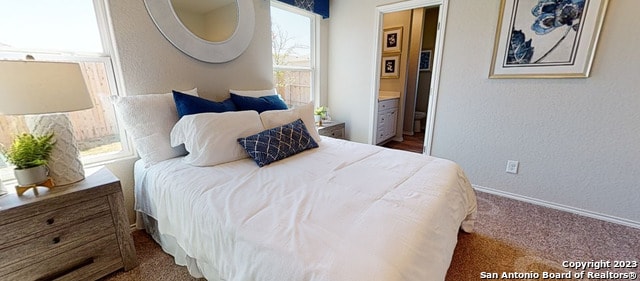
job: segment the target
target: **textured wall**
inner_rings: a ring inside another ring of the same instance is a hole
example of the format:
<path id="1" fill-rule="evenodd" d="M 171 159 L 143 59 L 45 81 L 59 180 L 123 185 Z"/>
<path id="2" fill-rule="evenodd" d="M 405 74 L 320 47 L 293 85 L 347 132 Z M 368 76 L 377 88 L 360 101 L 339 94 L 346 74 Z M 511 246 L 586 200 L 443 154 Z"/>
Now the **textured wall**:
<path id="1" fill-rule="evenodd" d="M 231 62 L 215 64 L 201 62 L 188 56 L 177 49 L 159 32 L 147 12 L 142 0 L 131 1 L 125 0 L 109 0 L 108 5 L 112 24 L 123 76 L 125 93 L 120 94 L 132 95 L 169 92 L 173 89 L 183 89 L 198 88 L 200 96 L 220 101 L 228 96 L 228 89 L 265 89 L 272 88 L 272 72 L 269 1 L 254 0 L 256 23 L 254 36 L 247 50 L 240 56 Z M 133 210 L 133 159 L 126 159 L 106 165 L 121 179 L 125 193 L 125 200 L 129 210 L 129 217 L 133 224 L 135 217 Z"/>
<path id="2" fill-rule="evenodd" d="M 333 119 L 345 121 L 347 139 L 360 142 L 367 142 L 369 137 L 373 132 L 368 129 L 374 121 L 372 117 L 373 112 L 372 107 L 375 101 L 374 90 L 374 75 L 373 70 L 378 61 L 372 59 L 375 47 L 374 12 L 377 1 L 339 0 L 332 0 L 330 4 L 331 12 L 329 27 L 330 32 L 327 45 L 330 51 L 327 63 L 328 71 L 328 103 L 331 110 Z"/>
<path id="3" fill-rule="evenodd" d="M 640 222 L 640 167 L 637 163 L 640 158 L 640 99 L 637 76 L 640 71 L 640 54 L 636 51 L 640 46 L 640 37 L 629 36 L 629 31 L 640 27 L 633 11 L 640 11 L 640 2 L 631 0 L 610 1 L 590 77 L 586 79 L 487 79 L 492 52 L 500 1 L 490 3 L 451 1 L 445 46 L 433 149 L 434 155 L 456 160 L 463 166 L 474 184 L 624 219 Z M 506 174 L 504 170 L 508 159 L 520 160 L 520 171 L 518 175 Z"/>
<path id="4" fill-rule="evenodd" d="M 638 75 L 640 71 L 640 37 L 629 36 L 631 30 L 640 29 L 640 23 L 635 18 L 635 11 L 640 10 L 640 1 L 630 0 L 610 1 L 591 75 L 589 79 L 488 79 L 500 1 L 450 1 L 443 54 L 443 61 L 432 154 L 461 163 L 473 184 L 583 210 L 640 224 L 640 165 L 640 101 Z M 334 112 L 334 117 L 347 122 L 349 138 L 366 143 L 369 133 L 373 87 L 374 19 L 376 6 L 396 1 L 373 1 L 341 0 L 332 2 L 329 71 L 329 103 Z M 520 174 L 505 174 L 505 166 L 508 159 L 520 161 Z"/>
<path id="5" fill-rule="evenodd" d="M 151 93 L 163 93 L 175 89 L 185 89 L 198 87 L 201 96 L 220 99 L 227 97 L 229 88 L 256 89 L 272 88 L 272 74 L 269 1 L 254 0 L 256 19 L 254 36 L 247 50 L 238 58 L 230 62 L 218 64 L 212 64 L 198 61 L 181 52 L 165 39 L 156 27 L 147 12 L 142 0 L 135 1 L 111 0 L 110 5 L 111 14 L 118 52 L 120 57 L 126 90 L 128 95 Z"/>

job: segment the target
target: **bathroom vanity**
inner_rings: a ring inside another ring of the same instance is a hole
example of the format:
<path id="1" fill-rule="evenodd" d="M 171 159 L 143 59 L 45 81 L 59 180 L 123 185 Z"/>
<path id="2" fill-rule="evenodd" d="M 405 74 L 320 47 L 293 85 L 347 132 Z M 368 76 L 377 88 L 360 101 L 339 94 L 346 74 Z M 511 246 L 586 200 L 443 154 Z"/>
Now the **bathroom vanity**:
<path id="1" fill-rule="evenodd" d="M 380 144 L 396 136 L 397 129 L 398 107 L 399 97 L 391 96 L 386 96 L 380 95 L 378 103 L 377 125 L 376 140 L 376 144 Z"/>

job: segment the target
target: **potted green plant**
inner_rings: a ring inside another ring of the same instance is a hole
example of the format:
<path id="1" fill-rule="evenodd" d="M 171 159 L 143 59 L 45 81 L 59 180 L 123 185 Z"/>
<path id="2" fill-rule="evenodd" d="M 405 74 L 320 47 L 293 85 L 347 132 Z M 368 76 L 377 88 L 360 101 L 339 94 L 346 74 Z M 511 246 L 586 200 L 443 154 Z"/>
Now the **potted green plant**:
<path id="1" fill-rule="evenodd" d="M 46 166 L 51 154 L 54 145 L 53 134 L 41 136 L 36 136 L 26 133 L 16 136 L 8 150 L 1 146 L 1 151 L 7 162 L 15 166 L 14 173 L 17 181 L 20 186 L 25 186 L 42 183 L 47 180 L 48 170 Z"/>
<path id="2" fill-rule="evenodd" d="M 324 106 L 320 106 L 314 110 L 314 118 L 315 122 L 319 124 L 321 127 L 322 123 L 322 119 L 326 117 L 327 112 L 327 108 Z"/>

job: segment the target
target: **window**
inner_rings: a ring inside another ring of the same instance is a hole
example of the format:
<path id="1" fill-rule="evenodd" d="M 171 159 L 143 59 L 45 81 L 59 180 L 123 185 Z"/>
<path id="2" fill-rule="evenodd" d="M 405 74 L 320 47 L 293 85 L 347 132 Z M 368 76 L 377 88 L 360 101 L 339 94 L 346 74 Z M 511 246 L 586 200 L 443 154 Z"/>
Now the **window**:
<path id="1" fill-rule="evenodd" d="M 113 63 L 111 56 L 111 46 L 103 1 L 71 0 L 50 1 L 46 0 L 0 0 L 0 59 L 9 60 L 23 60 L 28 56 L 33 56 L 35 60 L 50 61 L 69 61 L 79 63 L 84 73 L 86 82 L 93 99 L 94 108 L 82 111 L 67 113 L 74 127 L 74 132 L 84 163 L 89 164 L 130 154 L 126 141 L 120 139 L 121 131 L 118 127 L 113 107 L 108 100 L 109 95 L 117 95 Z M 28 131 L 23 116 L 0 116 L 0 144 L 8 147 L 16 134 Z M 13 178 L 12 170 L 0 159 L 0 179 L 5 180 Z"/>
<path id="2" fill-rule="evenodd" d="M 308 103 L 313 100 L 317 100 L 318 95 L 316 43 L 318 34 L 317 29 L 317 20 L 318 16 L 304 10 L 292 7 L 273 1 L 271 7 L 272 35 L 273 78 L 278 92 L 288 105 L 299 105 Z"/>

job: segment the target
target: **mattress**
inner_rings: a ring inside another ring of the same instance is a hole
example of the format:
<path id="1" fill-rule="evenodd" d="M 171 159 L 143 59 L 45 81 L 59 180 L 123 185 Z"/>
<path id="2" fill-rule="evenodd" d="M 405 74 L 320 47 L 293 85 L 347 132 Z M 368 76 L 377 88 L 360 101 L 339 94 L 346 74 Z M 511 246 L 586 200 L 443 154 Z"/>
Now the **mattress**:
<path id="1" fill-rule="evenodd" d="M 135 176 L 136 210 L 153 218 L 157 225 L 157 237 L 164 250 L 174 256 L 177 264 L 186 265 L 193 277 L 204 277 L 209 280 L 372 280 L 444 280 L 456 243 L 458 230 L 472 231 L 476 210 L 475 194 L 461 168 L 452 161 L 403 151 L 323 137 L 319 148 L 312 149 L 260 168 L 250 158 L 210 167 L 196 167 L 183 163 L 180 158 L 166 160 L 148 168 L 136 163 Z"/>

